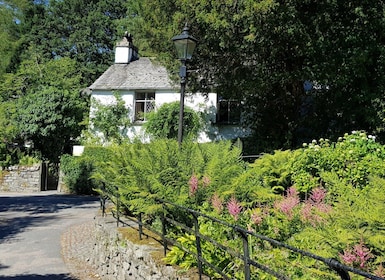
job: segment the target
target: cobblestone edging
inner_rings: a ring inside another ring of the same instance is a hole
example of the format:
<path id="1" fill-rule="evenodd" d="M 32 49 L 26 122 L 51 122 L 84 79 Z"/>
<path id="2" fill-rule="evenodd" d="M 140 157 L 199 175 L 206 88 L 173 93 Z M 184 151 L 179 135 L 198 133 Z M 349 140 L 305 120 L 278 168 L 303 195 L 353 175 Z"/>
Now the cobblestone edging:
<path id="1" fill-rule="evenodd" d="M 122 238 L 116 227 L 116 222 L 107 218 L 96 217 L 94 223 L 83 225 L 74 226 L 70 230 L 63 234 L 62 240 L 63 256 L 69 268 L 78 279 L 85 280 L 93 280 L 97 279 L 108 280 L 127 280 L 134 279 L 157 280 L 187 280 L 190 278 L 181 277 L 172 266 L 157 265 L 151 256 L 151 252 L 159 249 L 144 245 L 138 245 Z"/>

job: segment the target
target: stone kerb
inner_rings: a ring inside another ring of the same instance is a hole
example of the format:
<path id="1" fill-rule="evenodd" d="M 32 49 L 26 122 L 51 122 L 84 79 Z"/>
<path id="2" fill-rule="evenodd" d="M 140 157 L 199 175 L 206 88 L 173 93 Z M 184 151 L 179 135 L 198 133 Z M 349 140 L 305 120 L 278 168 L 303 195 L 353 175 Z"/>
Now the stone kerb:
<path id="1" fill-rule="evenodd" d="M 28 166 L 11 166 L 7 168 L 0 170 L 0 191 L 5 192 L 41 192 L 41 163 Z"/>

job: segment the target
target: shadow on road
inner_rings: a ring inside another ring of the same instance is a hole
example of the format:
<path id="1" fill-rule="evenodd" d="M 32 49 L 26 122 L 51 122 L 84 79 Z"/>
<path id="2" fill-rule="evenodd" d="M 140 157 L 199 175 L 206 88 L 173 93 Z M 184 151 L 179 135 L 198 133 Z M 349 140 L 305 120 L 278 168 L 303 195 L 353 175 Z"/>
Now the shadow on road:
<path id="1" fill-rule="evenodd" d="M 11 239 L 17 234 L 22 231 L 31 226 L 40 225 L 44 223 L 48 222 L 53 219 L 55 219 L 55 216 L 45 217 L 32 216 L 24 217 L 11 217 L 13 218 L 4 217 L 0 214 L 0 243 L 7 240 Z"/>
<path id="2" fill-rule="evenodd" d="M 59 215 L 59 211 L 70 208 L 75 210 L 78 209 L 95 208 L 95 203 L 93 203 L 99 199 L 97 197 L 87 196 L 79 196 L 58 194 L 26 195 L 20 195 L 14 196 L 0 193 L 0 243 L 12 238 L 17 234 L 25 230 L 29 227 L 44 224 L 57 217 L 55 214 Z"/>
<path id="3" fill-rule="evenodd" d="M 6 276 L 0 276 L 0 280 L 78 280 L 78 278 L 75 278 L 70 275 L 66 274 L 59 274 L 41 275 L 32 274 L 30 275 L 26 275 Z"/>
<path id="4" fill-rule="evenodd" d="M 98 200 L 98 198 L 93 196 L 87 196 L 65 195 L 64 194 L 38 195 L 9 196 L 0 193 L 0 213 L 6 211 L 14 211 L 27 212 L 32 214 L 47 213 L 54 213 L 67 208 L 76 207 L 87 208 L 87 204 L 93 203 L 93 202 Z"/>

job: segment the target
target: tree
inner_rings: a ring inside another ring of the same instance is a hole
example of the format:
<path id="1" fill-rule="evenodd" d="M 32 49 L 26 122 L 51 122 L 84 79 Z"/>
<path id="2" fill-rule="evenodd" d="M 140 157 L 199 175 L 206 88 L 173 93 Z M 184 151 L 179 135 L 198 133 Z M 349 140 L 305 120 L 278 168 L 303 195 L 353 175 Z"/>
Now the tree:
<path id="1" fill-rule="evenodd" d="M 102 135 L 102 143 L 114 142 L 121 143 L 123 139 L 127 137 L 127 129 L 131 123 L 129 117 L 129 109 L 125 105 L 125 103 L 121 96 L 117 93 L 114 92 L 115 102 L 110 104 L 105 105 L 100 102 L 96 99 L 92 100 L 92 109 L 93 115 L 90 120 L 91 126 L 92 131 L 95 136 Z"/>
<path id="2" fill-rule="evenodd" d="M 29 5 L 28 1 L 24 0 L 15 0 L 13 1 L 1 1 L 0 6 L 0 78 L 8 69 L 12 68 L 12 63 L 14 63 L 14 59 L 17 54 L 17 50 L 21 43 L 22 30 L 22 26 L 19 24 L 21 19 L 23 18 L 22 10 Z"/>
<path id="3" fill-rule="evenodd" d="M 16 123 L 12 120 L 16 112 L 16 107 L 14 102 L 0 102 L 0 167 L 7 166 L 17 163 L 18 158 L 18 154 L 20 151 L 20 144 L 21 139 L 18 137 Z"/>
<path id="4" fill-rule="evenodd" d="M 196 80 L 196 88 L 203 90 L 210 90 L 214 87 L 224 97 L 241 99 L 244 103 L 245 123 L 254 130 L 256 139 L 254 146 L 265 143 L 272 149 L 293 147 L 312 138 L 337 136 L 353 129 L 362 129 L 378 134 L 384 131 L 382 108 L 384 103 L 383 91 L 385 82 L 383 73 L 384 57 L 384 8 L 381 1 L 298 1 L 267 0 L 257 1 L 252 0 L 232 1 L 184 1 L 178 0 L 162 3 L 162 9 L 158 8 L 154 0 L 143 0 L 138 14 L 142 19 L 142 28 L 132 32 L 138 36 L 146 36 L 149 41 L 145 44 L 164 56 L 175 56 L 170 38 L 179 33 L 184 23 L 188 21 L 191 28 L 189 32 L 200 40 L 189 69 L 198 69 L 190 74 L 189 81 Z M 311 91 L 306 93 L 303 86 L 305 81 L 310 81 L 318 86 Z M 136 17 L 128 18 L 132 22 L 139 22 Z"/>
<path id="5" fill-rule="evenodd" d="M 40 152 L 43 159 L 58 162 L 61 153 L 68 150 L 74 140 L 78 137 L 84 127 L 80 124 L 88 110 L 88 97 L 81 93 L 81 75 L 76 67 L 76 61 L 66 58 L 46 61 L 36 53 L 30 51 L 32 55 L 29 60 L 24 60 L 15 74 L 6 74 L 4 80 L 0 87 L 0 101 L 9 108 L 16 108 L 12 110 L 7 109 L 8 123 L 1 124 L 0 130 L 6 131 L 8 126 L 15 128 L 7 141 L 12 143 L 16 141 L 22 144 L 27 141 L 32 142 L 36 151 Z"/>
<path id="6" fill-rule="evenodd" d="M 76 0 L 67 0 L 63 1 L 50 1 L 49 5 L 43 4 L 36 4 L 27 11 L 29 21 L 27 23 L 29 32 L 26 36 L 29 45 L 33 45 L 37 47 L 39 52 L 47 58 L 51 59 L 67 57 L 75 60 L 78 64 L 77 66 L 82 73 L 83 78 L 82 82 L 87 85 L 91 84 L 113 61 L 113 47 L 118 37 L 116 23 L 117 19 L 124 17 L 126 10 L 123 0 L 88 0 L 84 1 Z"/>
<path id="7" fill-rule="evenodd" d="M 116 37 L 116 20 L 124 16 L 125 10 L 124 1 L 98 0 L 80 1 L 76 0 L 52 1 L 9 0 L 0 2 L 0 108 L 0 114 L 9 117 L 0 123 L 0 134 L 1 138 L 0 142 L 3 147 L 11 147 L 6 142 L 24 144 L 24 141 L 32 141 L 36 150 L 41 153 L 43 158 L 57 162 L 61 152 L 66 151 L 73 141 L 78 138 L 84 126 L 83 118 L 88 112 L 88 97 L 82 93 L 83 88 L 92 83 L 97 76 L 105 70 L 112 60 L 112 52 Z M 14 128 L 13 133 L 8 133 L 8 128 Z M 14 111 L 3 108 L 16 108 Z"/>
<path id="8" fill-rule="evenodd" d="M 26 140 L 32 141 L 35 150 L 40 151 L 43 159 L 48 160 L 55 163 L 59 162 L 59 157 L 65 152 L 69 152 L 77 136 L 79 136 L 83 128 L 80 124 L 84 117 L 84 101 L 79 92 L 66 89 L 61 89 L 51 86 L 41 86 L 40 88 L 19 99 L 17 117 L 18 127 L 22 137 Z"/>
<path id="9" fill-rule="evenodd" d="M 154 112 L 149 113 L 147 120 L 145 124 L 145 129 L 147 133 L 156 138 L 177 139 L 179 123 L 179 102 L 173 102 L 164 104 Z M 193 139 L 197 139 L 199 133 L 203 127 L 203 121 L 200 115 L 192 109 L 188 107 L 185 107 L 183 121 L 183 134 L 188 137 Z"/>

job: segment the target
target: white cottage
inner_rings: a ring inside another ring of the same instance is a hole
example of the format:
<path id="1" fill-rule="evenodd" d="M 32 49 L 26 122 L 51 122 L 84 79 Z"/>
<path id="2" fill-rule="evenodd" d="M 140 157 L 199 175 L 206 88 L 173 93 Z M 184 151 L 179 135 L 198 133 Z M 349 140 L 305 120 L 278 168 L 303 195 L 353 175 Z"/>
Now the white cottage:
<path id="1" fill-rule="evenodd" d="M 143 57 L 139 58 L 137 50 L 132 44 L 132 38 L 127 32 L 122 41 L 117 44 L 115 51 L 115 63 L 106 70 L 89 88 L 91 91 L 91 97 L 99 101 L 103 104 L 107 104 L 114 101 L 113 92 L 119 92 L 129 109 L 130 113 L 130 118 L 133 124 L 131 129 L 127 135 L 131 138 L 137 137 L 143 141 L 148 140 L 142 128 L 143 123 L 146 121 L 145 117 L 146 113 L 160 107 L 162 104 L 181 100 L 180 97 L 179 85 L 173 83 L 170 79 L 166 69 L 151 58 Z M 206 130 L 201 132 L 198 141 L 203 142 L 228 139 L 234 139 L 245 136 L 245 130 L 239 127 L 240 115 L 240 105 L 231 101 L 219 100 L 216 93 L 209 93 L 207 96 L 198 93 L 185 97 L 185 105 L 195 110 L 204 111 L 206 114 L 206 119 L 208 123 Z"/>

